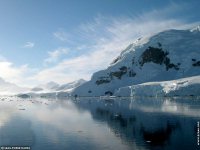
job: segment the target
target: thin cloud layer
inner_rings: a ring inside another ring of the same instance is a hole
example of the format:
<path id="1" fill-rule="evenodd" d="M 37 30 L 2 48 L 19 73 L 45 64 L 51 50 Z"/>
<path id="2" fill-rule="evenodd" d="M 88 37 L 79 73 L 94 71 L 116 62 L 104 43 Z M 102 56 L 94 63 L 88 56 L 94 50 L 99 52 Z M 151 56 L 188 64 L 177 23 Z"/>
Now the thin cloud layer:
<path id="1" fill-rule="evenodd" d="M 60 39 L 58 40 L 65 42 L 63 41 L 68 41 L 68 37 L 67 33 L 60 29 L 59 31 L 53 33 L 54 37 L 58 39 Z"/>
<path id="2" fill-rule="evenodd" d="M 26 42 L 26 44 L 22 47 L 25 48 L 33 48 L 35 45 L 35 43 L 31 42 Z"/>
<path id="3" fill-rule="evenodd" d="M 53 63 L 57 62 L 60 57 L 67 54 L 68 53 L 68 49 L 66 48 L 58 48 L 58 49 L 51 51 L 48 52 L 48 58 L 47 58 L 44 60 L 45 64 L 48 63 Z"/>

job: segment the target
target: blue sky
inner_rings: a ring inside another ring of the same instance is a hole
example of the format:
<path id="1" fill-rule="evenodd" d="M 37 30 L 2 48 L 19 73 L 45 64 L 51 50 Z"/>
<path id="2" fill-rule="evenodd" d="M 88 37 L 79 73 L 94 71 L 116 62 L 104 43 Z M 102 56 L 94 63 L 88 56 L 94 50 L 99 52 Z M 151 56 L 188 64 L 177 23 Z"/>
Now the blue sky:
<path id="1" fill-rule="evenodd" d="M 170 28 L 181 28 L 189 26 L 194 26 L 199 24 L 199 17 L 200 11 L 198 7 L 200 6 L 200 1 L 196 0 L 173 0 L 150 0 L 88 0 L 24 0 L 0 0 L 0 77 L 6 80 L 23 86 L 36 85 L 41 83 L 45 83 L 49 81 L 55 81 L 59 83 L 66 83 L 81 78 L 89 79 L 94 72 L 104 68 L 127 46 L 137 38 L 152 34 Z"/>

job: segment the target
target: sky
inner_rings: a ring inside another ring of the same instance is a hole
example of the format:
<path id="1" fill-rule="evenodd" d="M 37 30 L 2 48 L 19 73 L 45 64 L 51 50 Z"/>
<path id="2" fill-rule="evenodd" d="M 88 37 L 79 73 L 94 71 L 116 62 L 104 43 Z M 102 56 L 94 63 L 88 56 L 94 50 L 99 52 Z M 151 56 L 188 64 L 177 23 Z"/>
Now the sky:
<path id="1" fill-rule="evenodd" d="M 198 25 L 200 20 L 200 1 L 198 0 L 150 0 L 73 0 L 8 0 L 0 0 L 0 77 L 9 82 L 14 83 L 20 86 L 34 86 L 52 81 L 62 84 L 83 78 L 89 80 L 94 72 L 106 68 L 112 61 L 124 49 L 131 43 L 138 38 L 151 35 L 167 29 L 179 29 Z"/>

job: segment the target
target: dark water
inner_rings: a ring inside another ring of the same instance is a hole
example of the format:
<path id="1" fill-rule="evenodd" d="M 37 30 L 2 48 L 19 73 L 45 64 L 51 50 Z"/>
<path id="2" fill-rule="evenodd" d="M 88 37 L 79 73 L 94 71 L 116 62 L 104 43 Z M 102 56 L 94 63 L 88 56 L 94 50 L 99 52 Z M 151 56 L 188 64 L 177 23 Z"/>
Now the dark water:
<path id="1" fill-rule="evenodd" d="M 200 121 L 200 100 L 196 100 L 191 98 L 168 99 L 170 98 L 160 99 L 151 98 L 129 99 L 125 99 L 103 100 L 91 98 L 77 99 L 30 99 L 8 98 L 0 98 L 0 146 L 29 146 L 33 150 L 112 150 L 127 150 L 131 149 L 138 150 L 191 150 L 200 149 L 197 143 L 198 122 Z"/>

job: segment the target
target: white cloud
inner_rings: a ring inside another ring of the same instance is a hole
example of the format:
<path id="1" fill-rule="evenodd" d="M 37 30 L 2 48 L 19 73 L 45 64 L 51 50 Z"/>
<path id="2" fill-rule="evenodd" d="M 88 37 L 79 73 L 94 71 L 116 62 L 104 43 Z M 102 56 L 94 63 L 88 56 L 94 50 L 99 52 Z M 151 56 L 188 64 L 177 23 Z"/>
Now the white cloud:
<path id="1" fill-rule="evenodd" d="M 66 55 L 68 53 L 68 49 L 66 48 L 59 48 L 53 51 L 49 51 L 48 54 L 48 59 L 47 57 L 44 61 L 45 65 L 47 63 L 53 63 L 57 62 L 59 58 L 63 55 Z"/>
<path id="2" fill-rule="evenodd" d="M 55 37 L 61 41 L 68 41 L 68 37 L 67 33 L 61 30 L 61 29 L 58 31 L 53 33 L 54 37 Z"/>
<path id="3" fill-rule="evenodd" d="M 24 74 L 26 71 L 28 66 L 27 65 L 23 65 L 19 67 L 15 67 L 11 62 L 5 61 L 1 61 L 0 64 L 0 77 L 4 79 L 9 82 L 17 84 L 19 84 L 23 83 L 23 80 Z"/>
<path id="4" fill-rule="evenodd" d="M 88 61 L 88 56 L 81 56 L 73 59 L 65 60 L 61 62 L 55 66 L 41 71 L 32 78 L 33 80 L 37 80 L 40 82 L 45 82 L 52 81 L 52 80 L 60 83 L 64 83 L 72 81 L 80 78 L 83 77 L 88 79 L 90 76 L 90 72 L 93 72 L 96 67 L 95 62 L 91 62 L 94 60 Z M 86 68 L 87 66 L 87 70 Z"/>
<path id="5" fill-rule="evenodd" d="M 1 78 L 6 81 L 23 87 L 30 86 L 38 82 L 32 79 L 29 77 L 38 72 L 38 69 L 34 68 L 30 68 L 28 64 L 20 65 L 22 66 L 17 66 L 8 60 L 3 56 L 0 55 L 0 78 Z"/>
<path id="6" fill-rule="evenodd" d="M 27 48 L 32 48 L 36 45 L 32 42 L 26 42 L 26 44 L 22 47 Z"/>

